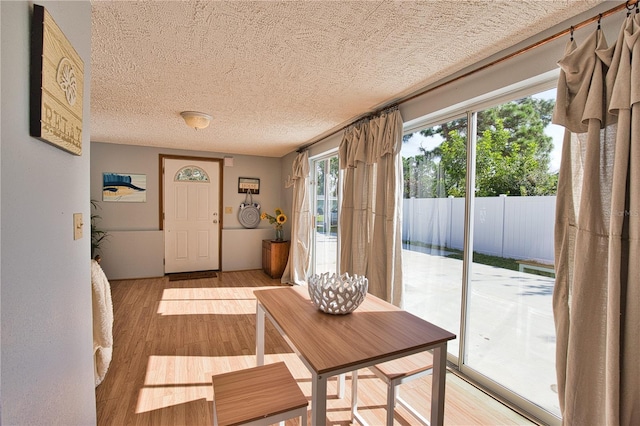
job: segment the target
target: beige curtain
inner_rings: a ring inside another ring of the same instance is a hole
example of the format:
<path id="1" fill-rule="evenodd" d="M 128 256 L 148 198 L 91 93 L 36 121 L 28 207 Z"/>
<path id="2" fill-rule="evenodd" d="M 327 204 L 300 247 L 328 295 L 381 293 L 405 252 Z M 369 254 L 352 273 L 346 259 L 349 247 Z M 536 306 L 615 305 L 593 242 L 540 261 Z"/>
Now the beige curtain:
<path id="1" fill-rule="evenodd" d="M 313 228 L 312 223 L 313 218 L 309 209 L 309 185 L 308 181 L 309 173 L 309 169 L 308 150 L 298 154 L 292 166 L 291 182 L 293 182 L 293 200 L 292 204 L 293 208 L 291 222 L 291 244 L 288 262 L 280 282 L 285 283 L 305 284 L 310 262 L 310 246 Z"/>
<path id="2" fill-rule="evenodd" d="M 559 64 L 561 68 L 554 122 L 566 127 L 561 164 L 557 200 L 555 239 L 556 282 L 553 299 L 557 338 L 556 363 L 560 404 L 565 425 L 639 425 L 640 421 L 640 115 L 638 104 L 640 100 L 640 15 L 633 14 L 626 19 L 615 45 L 608 47 L 601 30 L 597 30 L 579 46 L 572 40 Z"/>
<path id="3" fill-rule="evenodd" d="M 340 273 L 365 275 L 369 282 L 369 292 L 398 306 L 402 305 L 401 221 L 402 191 L 402 164 L 400 154 L 403 124 L 400 112 L 396 108 L 383 112 L 380 116 L 357 123 L 346 130 L 339 148 L 340 168 L 344 170 L 342 201 L 340 216 Z"/>

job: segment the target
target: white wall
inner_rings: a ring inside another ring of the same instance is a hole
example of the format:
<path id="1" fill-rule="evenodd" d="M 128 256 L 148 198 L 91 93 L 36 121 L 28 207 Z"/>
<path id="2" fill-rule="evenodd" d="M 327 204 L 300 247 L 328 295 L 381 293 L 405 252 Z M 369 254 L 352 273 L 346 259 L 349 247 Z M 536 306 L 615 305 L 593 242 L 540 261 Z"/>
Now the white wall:
<path id="1" fill-rule="evenodd" d="M 135 278 L 160 276 L 164 275 L 163 258 L 163 247 L 152 243 L 147 250 L 140 249 L 139 240 L 163 242 L 160 228 L 159 181 L 159 154 L 220 158 L 230 154 L 156 148 L 92 142 L 91 173 L 91 198 L 98 201 L 99 208 L 97 212 L 101 217 L 100 228 L 109 231 L 111 235 L 101 251 L 103 269 L 109 279 Z M 245 195 L 238 193 L 238 177 L 260 178 L 260 194 L 253 197 L 254 201 L 261 204 L 261 210 L 273 214 L 276 207 L 285 208 L 283 196 L 286 192 L 281 167 L 282 160 L 278 158 L 238 155 L 233 155 L 233 167 L 222 166 L 223 185 L 222 238 L 222 269 L 227 271 L 261 269 L 261 239 L 274 237 L 273 227 L 265 220 L 255 229 L 244 229 L 237 219 L 239 205 L 245 200 Z M 147 201 L 143 203 L 126 203 L 102 202 L 102 176 L 104 172 L 138 173 L 147 175 Z M 225 206 L 233 209 L 231 214 L 224 213 Z M 285 236 L 289 231 L 288 223 L 285 227 Z"/>
<path id="2" fill-rule="evenodd" d="M 47 424 L 88 425 L 96 423 L 93 368 L 89 229 L 84 227 L 85 237 L 73 241 L 73 213 L 83 213 L 86 223 L 89 216 L 90 113 L 89 102 L 91 70 L 91 6 L 88 1 L 76 2 L 39 1 L 50 13 L 84 61 L 83 156 L 75 156 L 29 136 L 29 67 L 31 2 L 0 2 L 1 18 L 1 122 L 0 156 L 1 208 L 0 262 L 1 324 L 1 421 L 5 425 Z"/>

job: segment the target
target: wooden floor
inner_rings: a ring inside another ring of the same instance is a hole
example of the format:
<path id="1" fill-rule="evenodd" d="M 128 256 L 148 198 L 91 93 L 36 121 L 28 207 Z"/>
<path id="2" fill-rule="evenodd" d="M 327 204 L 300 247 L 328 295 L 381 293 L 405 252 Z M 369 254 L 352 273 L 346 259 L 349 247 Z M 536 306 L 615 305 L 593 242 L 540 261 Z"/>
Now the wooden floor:
<path id="1" fill-rule="evenodd" d="M 239 272 L 221 273 L 215 278 L 171 282 L 166 278 L 111 281 L 114 310 L 114 341 L 113 358 L 105 379 L 96 389 L 98 425 L 212 425 L 212 396 L 211 375 L 255 366 L 255 301 L 253 289 L 280 285 L 279 280 L 272 280 L 260 270 Z M 533 424 L 448 371 L 444 423 L 448 425 L 522 425 Z M 285 361 L 306 396 L 311 399 L 311 375 L 273 327 L 268 323 L 266 333 L 265 362 Z M 359 411 L 373 425 L 385 424 L 385 390 L 381 382 L 366 370 L 359 373 Z M 347 376 L 345 398 L 336 398 L 336 379 L 330 379 L 328 387 L 328 425 L 350 425 L 350 377 Z M 402 396 L 428 417 L 430 380 L 428 376 L 402 386 Z M 397 408 L 394 422 L 399 425 L 413 425 L 416 421 L 403 408 Z M 289 420 L 287 426 L 297 425 L 299 421 Z"/>

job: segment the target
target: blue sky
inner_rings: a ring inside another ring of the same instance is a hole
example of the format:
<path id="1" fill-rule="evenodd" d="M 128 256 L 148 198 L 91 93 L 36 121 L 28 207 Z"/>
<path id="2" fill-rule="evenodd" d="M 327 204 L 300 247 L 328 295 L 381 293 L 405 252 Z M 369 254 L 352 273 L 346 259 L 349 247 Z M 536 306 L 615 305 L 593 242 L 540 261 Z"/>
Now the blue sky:
<path id="1" fill-rule="evenodd" d="M 430 150 L 439 145 L 443 139 L 439 137 L 425 137 L 416 132 L 407 142 L 403 144 L 402 153 L 403 157 L 410 157 L 421 153 L 419 149 L 421 147 Z M 551 153 L 551 158 L 549 172 L 556 172 L 559 170 L 564 130 L 564 128 L 554 124 L 550 124 L 545 129 L 545 134 L 552 137 L 554 147 Z M 533 95 L 534 98 L 545 99 L 555 99 L 556 93 L 556 88 Z"/>

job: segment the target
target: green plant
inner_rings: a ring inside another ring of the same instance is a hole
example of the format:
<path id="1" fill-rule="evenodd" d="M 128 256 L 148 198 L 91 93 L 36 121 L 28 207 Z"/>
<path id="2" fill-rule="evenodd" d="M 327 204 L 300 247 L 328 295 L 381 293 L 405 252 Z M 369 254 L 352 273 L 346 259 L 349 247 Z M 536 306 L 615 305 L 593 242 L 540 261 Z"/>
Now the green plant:
<path id="1" fill-rule="evenodd" d="M 91 227 L 91 258 L 94 258 L 95 254 L 100 251 L 101 244 L 106 240 L 109 236 L 108 232 L 97 227 L 97 223 L 101 220 L 101 216 L 100 216 L 94 212 L 99 208 L 97 200 L 91 199 L 91 206 L 92 212 L 90 217 Z"/>

